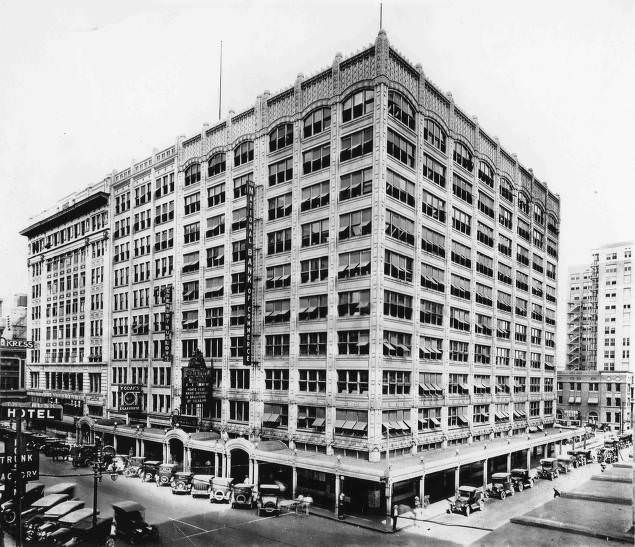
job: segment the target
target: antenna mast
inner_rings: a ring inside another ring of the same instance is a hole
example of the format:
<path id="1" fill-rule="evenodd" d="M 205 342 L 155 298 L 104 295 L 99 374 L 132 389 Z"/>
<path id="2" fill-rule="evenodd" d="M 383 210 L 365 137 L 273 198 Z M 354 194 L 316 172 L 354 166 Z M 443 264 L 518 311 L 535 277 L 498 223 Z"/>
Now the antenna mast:
<path id="1" fill-rule="evenodd" d="M 220 61 L 219 84 L 219 99 L 218 118 L 220 122 L 221 117 L 222 95 L 222 62 L 223 44 L 221 39 L 220 44 Z"/>
<path id="2" fill-rule="evenodd" d="M 380 2 L 380 21 L 379 30 L 382 30 L 383 26 L 383 3 Z"/>

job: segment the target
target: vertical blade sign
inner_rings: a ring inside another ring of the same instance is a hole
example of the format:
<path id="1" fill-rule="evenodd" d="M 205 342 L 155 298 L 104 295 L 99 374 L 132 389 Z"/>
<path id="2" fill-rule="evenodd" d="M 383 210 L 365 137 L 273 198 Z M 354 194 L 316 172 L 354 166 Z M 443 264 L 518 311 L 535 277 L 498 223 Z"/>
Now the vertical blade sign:
<path id="1" fill-rule="evenodd" d="M 250 177 L 247 182 L 246 205 L 246 244 L 245 267 L 245 311 L 244 334 L 243 361 L 244 366 L 252 367 L 252 333 L 253 311 L 253 280 L 254 230 L 253 226 L 254 220 L 254 186 L 253 181 Z"/>

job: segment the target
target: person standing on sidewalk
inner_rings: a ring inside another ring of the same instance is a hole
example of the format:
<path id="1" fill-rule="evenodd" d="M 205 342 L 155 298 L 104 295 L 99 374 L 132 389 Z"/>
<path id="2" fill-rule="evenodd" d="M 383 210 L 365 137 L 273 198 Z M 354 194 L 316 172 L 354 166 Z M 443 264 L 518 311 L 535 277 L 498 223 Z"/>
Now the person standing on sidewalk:
<path id="1" fill-rule="evenodd" d="M 398 504 L 393 505 L 393 514 L 392 521 L 393 519 L 392 528 L 393 532 L 396 532 L 397 528 L 397 522 L 399 514 Z"/>
<path id="2" fill-rule="evenodd" d="M 423 508 L 419 502 L 418 499 L 415 504 L 414 512 L 415 520 L 415 527 L 420 529 L 423 525 Z"/>

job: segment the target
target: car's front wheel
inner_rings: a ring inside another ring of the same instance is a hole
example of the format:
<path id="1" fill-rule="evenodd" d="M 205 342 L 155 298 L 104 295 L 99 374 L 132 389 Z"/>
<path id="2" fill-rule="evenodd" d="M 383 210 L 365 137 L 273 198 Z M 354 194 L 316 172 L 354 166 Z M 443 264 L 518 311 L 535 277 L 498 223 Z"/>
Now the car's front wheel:
<path id="1" fill-rule="evenodd" d="M 522 483 L 519 483 L 518 486 L 518 491 L 521 492 L 523 491 L 524 487 Z"/>
<path id="2" fill-rule="evenodd" d="M 468 517 L 470 516 L 471 512 L 471 507 L 468 505 L 466 505 L 465 510 L 465 516 Z"/>
<path id="3" fill-rule="evenodd" d="M 506 495 L 505 491 L 501 491 L 500 495 L 500 499 L 503 500 L 505 499 Z"/>

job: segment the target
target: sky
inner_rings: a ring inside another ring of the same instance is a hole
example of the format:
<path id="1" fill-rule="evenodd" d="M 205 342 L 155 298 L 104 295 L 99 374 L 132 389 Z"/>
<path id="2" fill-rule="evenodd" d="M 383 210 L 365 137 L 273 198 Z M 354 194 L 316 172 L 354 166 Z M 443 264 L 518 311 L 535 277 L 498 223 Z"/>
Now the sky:
<path id="1" fill-rule="evenodd" d="M 374 0 L 267 1 L 147 0 L 98 2 L 91 0 L 0 0 L 0 297 L 7 302 L 15 292 L 27 292 L 26 239 L 17 234 L 32 217 L 70 193 L 101 181 L 106 175 L 175 142 L 178 135 L 192 135 L 218 119 L 219 42 L 224 44 L 222 114 L 251 106 L 259 94 L 291 86 L 299 72 L 307 76 L 331 65 L 337 52 L 349 55 L 375 41 L 379 26 L 379 2 Z M 469 115 L 477 115 L 482 126 L 561 197 L 560 284 L 560 312 L 566 301 L 566 271 L 570 265 L 588 262 L 593 247 L 634 238 L 635 160 L 633 132 L 635 119 L 635 1 L 631 0 L 516 0 L 384 0 L 383 23 L 391 44 L 413 63 L 421 62 L 426 76 L 445 92 L 451 91 L 457 104 Z"/>

